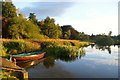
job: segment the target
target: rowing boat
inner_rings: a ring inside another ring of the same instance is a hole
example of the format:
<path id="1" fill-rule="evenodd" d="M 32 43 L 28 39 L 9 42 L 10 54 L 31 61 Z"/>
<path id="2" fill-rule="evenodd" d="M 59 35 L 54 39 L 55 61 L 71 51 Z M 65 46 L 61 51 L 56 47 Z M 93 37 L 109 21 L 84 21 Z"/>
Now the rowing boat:
<path id="1" fill-rule="evenodd" d="M 28 53 L 25 53 L 14 55 L 11 56 L 12 61 L 19 61 L 32 60 L 43 58 L 45 56 L 45 52 L 32 52 Z"/>

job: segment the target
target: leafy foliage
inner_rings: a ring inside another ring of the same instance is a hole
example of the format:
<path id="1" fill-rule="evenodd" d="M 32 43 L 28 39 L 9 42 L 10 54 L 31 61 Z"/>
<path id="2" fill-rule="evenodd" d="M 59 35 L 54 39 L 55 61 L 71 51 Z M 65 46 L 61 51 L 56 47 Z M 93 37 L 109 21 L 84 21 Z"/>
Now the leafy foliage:
<path id="1" fill-rule="evenodd" d="M 117 37 L 118 41 L 117 39 L 117 44 L 120 44 L 120 33 Z"/>
<path id="2" fill-rule="evenodd" d="M 109 36 L 105 35 L 98 35 L 96 38 L 96 43 L 99 45 L 105 46 L 109 46 L 114 44 L 114 40 Z"/>
<path id="3" fill-rule="evenodd" d="M 41 30 L 41 33 L 51 38 L 60 38 L 62 34 L 62 31 L 60 27 L 58 27 L 60 26 L 55 24 L 55 20 L 52 18 L 47 17 L 45 20 L 40 22 L 39 26 Z"/>
<path id="4" fill-rule="evenodd" d="M 9 31 L 10 37 L 13 38 L 17 39 L 22 38 L 22 39 L 25 38 L 37 38 L 37 39 L 41 37 L 40 33 L 40 29 L 37 27 L 39 26 L 37 26 L 31 22 L 20 16 L 19 17 L 15 17 L 11 19 L 10 24 L 8 29 Z"/>
<path id="5" fill-rule="evenodd" d="M 89 35 L 85 34 L 83 33 L 85 32 L 79 32 L 76 30 L 70 25 L 65 25 L 60 28 L 62 28 L 63 36 L 64 39 L 74 39 L 84 41 L 89 41 Z"/>
<path id="6" fill-rule="evenodd" d="M 15 7 L 12 3 L 13 2 L 2 2 L 2 37 L 7 38 L 9 37 L 8 30 L 9 23 L 10 21 L 8 20 L 12 19 L 12 18 L 17 16 L 16 12 L 16 8 Z"/>
<path id="7" fill-rule="evenodd" d="M 79 40 L 84 41 L 89 41 L 90 40 L 90 36 L 86 34 L 83 32 L 79 32 Z"/>
<path id="8" fill-rule="evenodd" d="M 37 25 L 38 21 L 36 18 L 36 17 L 35 13 L 30 13 L 29 18 L 30 21 Z"/>
<path id="9" fill-rule="evenodd" d="M 3 2 L 2 5 L 2 16 L 6 18 L 12 18 L 17 16 L 16 12 L 16 8 L 15 7 L 12 3 L 13 2 Z"/>

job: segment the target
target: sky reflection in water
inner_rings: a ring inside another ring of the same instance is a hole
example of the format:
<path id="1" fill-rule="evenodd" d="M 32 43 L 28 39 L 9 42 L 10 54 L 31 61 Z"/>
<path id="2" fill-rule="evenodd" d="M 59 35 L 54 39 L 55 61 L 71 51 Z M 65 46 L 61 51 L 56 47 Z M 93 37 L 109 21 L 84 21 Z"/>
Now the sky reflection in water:
<path id="1" fill-rule="evenodd" d="M 103 51 L 100 50 L 95 48 L 96 47 L 91 48 L 91 46 L 87 46 L 89 47 L 84 48 L 86 52 L 85 56 L 84 56 L 73 61 L 70 61 L 66 62 L 59 59 L 55 60 L 56 61 L 52 63 L 52 66 L 48 66 L 48 68 L 46 68 L 44 63 L 40 63 L 35 66 L 31 68 L 28 68 L 27 70 L 29 73 L 29 77 L 36 78 L 117 78 L 118 76 L 118 48 L 116 45 L 115 47 L 113 46 L 109 47 L 111 48 L 111 54 L 109 54 L 107 50 Z M 49 65 L 49 64 L 50 63 L 46 64 Z"/>

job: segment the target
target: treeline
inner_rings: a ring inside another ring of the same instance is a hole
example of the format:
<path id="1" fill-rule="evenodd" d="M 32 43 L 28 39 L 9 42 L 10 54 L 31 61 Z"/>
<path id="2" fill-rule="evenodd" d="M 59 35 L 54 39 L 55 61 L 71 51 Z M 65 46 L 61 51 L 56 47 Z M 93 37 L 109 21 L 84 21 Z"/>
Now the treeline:
<path id="1" fill-rule="evenodd" d="M 76 31 L 78 30 L 76 30 L 70 25 L 59 26 L 59 24 L 55 24 L 55 19 L 51 18 L 47 16 L 46 19 L 39 21 L 36 17 L 35 13 L 30 13 L 28 18 L 24 17 L 23 14 L 19 13 L 18 14 L 19 10 L 18 12 L 16 8 L 12 3 L 13 2 L 3 2 L 2 7 L 3 8 L 2 11 L 2 24 L 3 22 L 2 27 L 2 37 L 5 38 L 23 39 L 28 38 L 35 38 L 33 39 L 38 38 L 36 39 L 45 38 L 56 38 L 69 39 L 86 40 L 88 39 L 88 35 L 87 35 L 82 32 L 83 33 Z"/>
<path id="2" fill-rule="evenodd" d="M 120 45 L 120 34 L 116 36 L 111 36 L 112 32 L 111 31 L 106 35 L 107 34 L 103 34 L 93 35 L 94 34 L 90 35 L 89 39 L 90 38 L 89 40 L 93 42 L 94 42 L 99 45 L 106 46 L 106 45 L 109 46 L 114 44 L 115 45 Z"/>
<path id="3" fill-rule="evenodd" d="M 51 18 L 48 16 L 47 15 L 46 19 L 42 20 L 41 21 L 37 19 L 35 13 L 30 13 L 28 18 L 24 17 L 24 15 L 17 10 L 15 6 L 14 6 L 12 2 L 3 2 L 2 7 L 2 36 L 3 38 L 16 39 L 43 39 L 50 38 L 59 39 L 57 38 L 62 39 L 70 39 L 84 41 L 91 41 L 99 44 L 99 43 L 103 42 L 101 43 L 106 44 L 108 43 L 102 43 L 104 42 L 108 42 L 112 43 L 109 45 L 114 44 L 120 44 L 120 35 L 116 36 L 111 36 L 112 32 L 110 31 L 108 35 L 103 34 L 95 35 L 94 34 L 90 35 L 86 34 L 83 32 L 79 32 L 76 30 L 70 25 L 66 25 L 60 26 L 59 24 L 55 24 L 55 19 Z"/>

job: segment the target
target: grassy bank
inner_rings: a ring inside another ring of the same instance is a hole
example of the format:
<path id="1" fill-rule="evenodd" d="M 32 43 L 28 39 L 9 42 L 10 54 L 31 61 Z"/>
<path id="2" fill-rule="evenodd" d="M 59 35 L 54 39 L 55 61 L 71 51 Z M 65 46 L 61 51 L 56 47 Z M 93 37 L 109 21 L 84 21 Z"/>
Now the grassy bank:
<path id="1" fill-rule="evenodd" d="M 0 56 L 8 56 L 14 54 L 18 54 L 24 52 L 28 53 L 26 52 L 36 51 L 40 50 L 45 51 L 48 53 L 62 53 L 66 54 L 64 53 L 68 54 L 72 52 L 75 53 L 76 53 L 77 49 L 81 48 L 79 47 L 87 46 L 91 44 L 90 42 L 81 42 L 77 40 L 72 40 L 56 39 L 40 39 L 42 40 L 34 39 L 23 39 L 25 40 L 21 39 L 17 40 L 13 39 L 0 39 L 1 43 L 2 55 Z"/>

